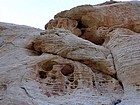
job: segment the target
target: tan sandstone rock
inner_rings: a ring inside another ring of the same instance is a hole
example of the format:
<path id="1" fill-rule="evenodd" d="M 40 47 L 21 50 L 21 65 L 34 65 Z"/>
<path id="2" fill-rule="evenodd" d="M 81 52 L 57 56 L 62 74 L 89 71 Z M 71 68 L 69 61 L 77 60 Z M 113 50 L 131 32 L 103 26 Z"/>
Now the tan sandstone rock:
<path id="1" fill-rule="evenodd" d="M 72 31 L 74 34 L 79 36 L 80 34 L 81 36 L 81 30 L 77 28 L 78 22 L 75 20 L 74 20 L 67 18 L 57 18 L 54 20 L 50 20 L 49 23 L 48 22 L 45 26 L 46 31 L 47 29 L 60 28 L 61 28 Z"/>
<path id="2" fill-rule="evenodd" d="M 46 32 L 42 35 L 38 34 L 43 31 L 41 30 L 30 27 L 11 24 L 5 23 L 0 23 L 0 26 L 4 28 L 0 33 L 0 62 L 0 105 L 11 105 L 9 104 L 20 105 L 67 105 L 65 104 L 72 105 L 78 104 L 89 105 L 98 105 L 102 104 L 111 105 L 121 99 L 123 93 L 123 89 L 120 83 L 114 75 L 115 71 L 108 68 L 108 72 L 99 67 L 101 65 L 105 63 L 111 67 L 112 63 L 108 61 L 104 58 L 110 53 L 105 47 L 95 45 L 90 42 L 77 37 L 70 32 L 65 30 L 57 29 Z M 94 62 L 97 67 L 92 67 L 92 61 Z M 37 44 L 40 37 L 40 41 L 43 42 L 42 44 Z M 44 48 L 40 50 L 43 44 L 44 43 Z M 46 41 L 42 39 L 42 36 L 44 39 L 46 35 Z M 74 54 L 78 54 L 77 51 L 80 52 L 79 56 Z M 91 54 L 95 55 L 90 59 Z M 111 56 L 107 56 L 111 61 Z M 96 64 L 98 61 L 103 63 Z M 53 46 L 51 51 L 51 43 Z M 58 55 L 55 54 L 58 50 Z M 77 61 L 80 60 L 80 56 L 82 61 Z M 60 44 L 58 47 L 54 47 Z M 46 47 L 45 44 L 49 44 Z M 70 51 L 69 55 L 67 51 Z M 50 52 L 46 51 L 50 50 Z M 62 48 L 62 50 L 59 49 Z"/>
<path id="3" fill-rule="evenodd" d="M 81 35 L 79 36 L 79 32 L 77 36 L 81 37 L 90 41 L 96 44 L 100 44 L 99 45 L 103 44 L 103 38 L 96 35 L 96 31 L 101 27 L 107 27 L 111 30 L 115 28 L 126 28 L 131 30 L 135 32 L 140 32 L 140 21 L 139 23 L 140 17 L 140 7 L 139 9 L 140 2 L 118 2 L 120 3 L 114 2 L 113 4 L 107 3 L 111 5 L 107 5 L 105 4 L 94 6 L 90 5 L 86 5 L 75 7 L 69 10 L 61 12 L 55 15 L 54 20 L 52 21 L 60 20 L 61 22 L 61 18 L 66 18 L 71 19 L 77 21 L 78 25 L 74 28 L 81 30 Z M 48 24 L 52 24 L 51 20 Z M 57 25 L 53 25 L 53 27 L 57 27 Z M 47 25 L 45 27 L 45 29 L 47 29 Z M 70 28 L 69 30 L 71 30 Z"/>
<path id="4" fill-rule="evenodd" d="M 63 57 L 67 58 L 81 62 L 82 62 L 87 65 L 96 70 L 101 71 L 107 74 L 114 75 L 116 73 L 113 67 L 114 67 L 112 62 L 111 59 L 105 59 L 110 57 L 108 56 L 111 56 L 109 50 L 102 46 L 98 46 L 93 43 L 90 42 L 86 40 L 84 40 L 76 36 L 69 31 L 66 31 L 62 29 L 52 29 L 54 30 L 49 30 L 44 33 L 42 33 L 42 35 L 36 38 L 34 42 L 33 41 L 33 46 L 36 51 L 40 52 L 51 53 L 59 55 Z"/>
<path id="5" fill-rule="evenodd" d="M 127 105 L 131 104 L 130 105 L 134 104 L 138 105 L 140 104 L 139 100 L 139 86 L 140 80 L 138 76 L 139 74 L 139 61 L 136 59 L 139 59 L 139 44 L 138 46 L 139 40 L 139 34 L 136 34 L 140 32 L 140 2 L 119 2 L 121 3 L 117 3 L 109 5 L 108 4 L 110 3 L 105 3 L 100 5 L 94 6 L 89 5 L 79 6 L 66 11 L 61 12 L 55 15 L 54 20 L 58 18 L 67 18 L 75 20 L 78 22 L 77 29 L 78 27 L 81 31 L 81 35 L 79 37 L 83 38 L 92 42 L 96 44 L 102 45 L 109 50 L 113 58 L 114 65 L 115 71 L 116 69 L 118 79 L 123 83 L 124 87 L 125 95 L 124 93 L 123 102 L 120 104 Z M 124 29 L 120 29 L 114 30 L 117 28 L 126 28 Z M 131 80 L 125 78 L 129 77 Z M 83 62 L 86 64 L 88 63 Z M 131 79 L 134 78 L 135 76 L 135 79 Z M 138 32 L 136 33 L 133 32 Z"/>
<path id="6" fill-rule="evenodd" d="M 79 6 L 57 14 L 54 20 L 52 20 L 44 27 L 48 30 L 42 30 L 31 27 L 0 22 L 0 105 L 140 105 L 140 71 L 139 67 L 140 61 L 140 49 L 139 45 L 140 41 L 140 2 L 122 2 L 118 3 L 114 2 L 107 2 L 102 4 L 94 6 L 88 5 Z"/>
<path id="7" fill-rule="evenodd" d="M 140 46 L 139 48 L 140 40 L 140 34 L 133 32 L 127 29 L 117 29 L 110 33 L 111 38 L 107 45 L 108 48 L 112 50 L 111 51 L 113 55 L 115 65 L 117 73 L 117 76 L 119 80 L 123 83 L 124 90 L 124 94 L 123 101 L 122 105 L 130 105 L 134 104 L 135 105 L 139 105 L 140 103 L 140 75 L 139 77 L 140 71 Z"/>

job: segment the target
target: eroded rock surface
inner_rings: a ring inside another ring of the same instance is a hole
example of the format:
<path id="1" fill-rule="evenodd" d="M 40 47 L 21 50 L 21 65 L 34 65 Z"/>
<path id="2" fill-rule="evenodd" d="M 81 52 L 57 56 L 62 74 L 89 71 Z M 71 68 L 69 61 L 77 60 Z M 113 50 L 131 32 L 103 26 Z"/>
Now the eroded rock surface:
<path id="1" fill-rule="evenodd" d="M 98 105 L 102 104 L 111 105 L 121 99 L 123 93 L 123 89 L 120 83 L 116 77 L 115 78 L 116 73 L 113 67 L 111 60 L 112 58 L 109 51 L 104 47 L 96 45 L 90 42 L 77 37 L 69 31 L 58 29 L 48 31 L 42 34 L 42 30 L 37 29 L 30 27 L 16 25 L 4 23 L 0 23 L 1 27 L 4 27 L 0 34 L 1 36 L 1 52 L 0 72 L 0 104 L 3 105 L 15 104 L 16 105 L 22 104 L 23 105 L 53 105 L 68 104 L 73 105 L 77 104 L 90 105 Z M 100 67 L 101 64 L 104 67 Z M 45 45 L 48 44 L 48 46 Z"/>
<path id="2" fill-rule="evenodd" d="M 76 32 L 71 29 L 81 30 L 77 33 L 78 36 L 88 40 L 94 43 L 99 45 L 103 44 L 104 40 L 104 38 L 100 36 L 98 36 L 97 30 L 103 27 L 109 28 L 109 31 L 111 31 L 115 28 L 125 28 L 130 29 L 135 32 L 140 32 L 140 21 L 139 23 L 140 17 L 140 2 L 115 2 L 112 4 L 108 5 L 104 4 L 100 6 L 101 5 L 94 6 L 90 5 L 86 5 L 75 7 L 69 10 L 65 11 L 63 11 L 55 15 L 54 20 L 52 20 L 48 23 L 45 25 L 45 29 L 53 29 L 54 27 L 68 29 L 74 33 Z M 65 19 L 69 20 L 69 19 L 73 21 L 71 24 L 73 23 L 77 23 L 73 26 L 66 23 L 65 21 L 61 22 L 62 19 L 66 18 Z M 61 23 L 61 27 L 59 24 Z"/>
<path id="3" fill-rule="evenodd" d="M 56 54 L 66 58 L 81 62 L 89 66 L 94 70 L 95 69 L 99 71 L 101 71 L 107 74 L 114 75 L 115 75 L 116 72 L 115 72 L 111 57 L 110 50 L 102 46 L 98 46 L 93 43 L 90 42 L 86 40 L 84 40 L 76 36 L 69 31 L 66 31 L 62 29 L 55 29 L 53 30 L 49 30 L 44 33 L 42 33 L 42 35 L 36 38 L 33 43 L 33 47 L 36 51 L 41 52 Z"/>
<path id="4" fill-rule="evenodd" d="M 139 48 L 140 38 L 139 29 L 140 18 L 139 14 L 140 6 L 140 2 L 135 2 L 117 3 L 115 2 L 109 5 L 103 4 L 96 6 L 89 5 L 76 7 L 68 11 L 61 12 L 55 16 L 55 19 L 50 21 L 46 26 L 47 31 L 43 30 L 37 29 L 31 27 L 5 23 L 0 23 L 0 105 L 140 105 L 140 72 L 139 68 L 140 58 L 140 46 Z"/>
<path id="5" fill-rule="evenodd" d="M 140 58 L 140 46 L 139 48 L 140 40 L 140 34 L 133 32 L 127 29 L 117 29 L 110 33 L 111 37 L 111 38 L 107 45 L 108 48 L 112 50 L 111 51 L 113 55 L 115 65 L 118 77 L 119 80 L 123 83 L 124 91 L 124 95 L 123 99 L 124 103 L 123 104 L 129 105 L 136 104 L 134 105 L 139 105 L 140 103 L 140 97 L 139 99 L 140 93 L 140 75 L 139 77 L 140 71 Z"/>

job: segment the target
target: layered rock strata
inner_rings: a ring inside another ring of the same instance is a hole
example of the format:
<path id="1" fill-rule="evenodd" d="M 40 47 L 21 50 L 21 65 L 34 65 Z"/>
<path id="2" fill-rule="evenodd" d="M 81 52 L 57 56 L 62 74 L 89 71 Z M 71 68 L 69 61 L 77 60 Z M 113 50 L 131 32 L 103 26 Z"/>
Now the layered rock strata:
<path id="1" fill-rule="evenodd" d="M 62 12 L 56 15 L 54 20 L 51 20 L 46 26 L 46 31 L 26 26 L 4 23 L 0 23 L 0 105 L 140 105 L 140 85 L 139 54 L 140 30 L 139 26 L 140 20 L 139 16 L 140 4 L 139 2 L 116 3 L 114 4 L 93 6 L 89 5 L 76 7 L 70 10 Z"/>
<path id="2" fill-rule="evenodd" d="M 104 31 L 107 27 L 108 29 L 108 31 L 112 31 L 115 28 L 126 28 L 136 32 L 140 32 L 140 21 L 139 23 L 140 17 L 140 9 L 139 7 L 140 3 L 138 2 L 122 2 L 118 3 L 114 2 L 113 4 L 105 5 L 99 5 L 95 6 L 89 5 L 85 5 L 76 7 L 69 10 L 63 11 L 55 15 L 54 20 L 49 21 L 45 26 L 45 29 L 53 29 L 54 27 L 58 28 L 62 28 L 70 30 L 75 34 L 78 36 L 88 40 L 94 43 L 99 45 L 103 44 L 104 40 L 105 39 L 99 36 L 98 37 L 98 32 L 96 32 L 102 28 Z M 61 21 L 64 20 L 63 22 Z M 68 21 L 65 21 L 66 20 Z"/>
<path id="3" fill-rule="evenodd" d="M 140 75 L 139 77 L 140 71 L 140 64 L 139 66 L 140 60 L 140 49 L 139 45 L 140 41 L 140 34 L 133 32 L 127 29 L 117 29 L 110 33 L 111 37 L 111 38 L 107 45 L 108 48 L 111 49 L 111 52 L 113 55 L 115 66 L 117 72 L 117 76 L 119 80 L 123 83 L 124 91 L 123 101 L 122 105 L 130 105 L 134 104 L 135 105 L 139 105 L 140 103 L 139 99 L 140 93 Z"/>
<path id="4" fill-rule="evenodd" d="M 119 81 L 116 77 L 116 73 L 113 67 L 111 60 L 112 58 L 109 52 L 109 50 L 104 47 L 96 45 L 90 42 L 77 37 L 69 31 L 64 30 L 60 29 L 51 30 L 44 33 L 42 30 L 37 29 L 30 27 L 16 25 L 3 23 L 0 23 L 1 27 L 1 44 L 0 81 L 0 105 L 6 105 L 13 104 L 17 105 L 21 104 L 26 105 L 44 105 L 48 104 L 50 105 L 67 104 L 74 105 L 76 104 L 91 105 L 95 104 L 96 105 L 102 104 L 111 105 L 120 101 L 123 95 L 124 90 Z M 82 53 L 78 54 L 77 51 Z"/>

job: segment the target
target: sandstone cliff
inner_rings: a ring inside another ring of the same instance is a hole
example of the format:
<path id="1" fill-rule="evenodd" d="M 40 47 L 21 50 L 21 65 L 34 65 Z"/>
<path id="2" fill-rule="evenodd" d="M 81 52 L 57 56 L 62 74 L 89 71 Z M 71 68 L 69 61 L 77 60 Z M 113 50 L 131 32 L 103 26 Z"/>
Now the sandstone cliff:
<path id="1" fill-rule="evenodd" d="M 61 12 L 55 15 L 54 19 L 45 25 L 46 30 L 42 30 L 31 27 L 12 24 L 4 23 L 0 23 L 0 105 L 140 105 L 140 46 L 140 2 L 120 2 L 118 3 L 114 2 L 113 4 L 107 3 L 94 6 L 88 5 L 78 6 L 66 11 Z"/>

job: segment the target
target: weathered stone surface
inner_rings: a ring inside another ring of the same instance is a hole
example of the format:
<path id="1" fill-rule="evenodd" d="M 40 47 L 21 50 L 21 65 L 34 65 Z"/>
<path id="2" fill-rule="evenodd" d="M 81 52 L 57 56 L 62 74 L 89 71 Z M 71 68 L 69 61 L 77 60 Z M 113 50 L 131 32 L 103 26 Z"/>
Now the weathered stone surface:
<path id="1" fill-rule="evenodd" d="M 80 36 L 78 32 L 78 36 L 88 40 L 96 44 L 100 44 L 99 45 L 103 44 L 103 38 L 96 35 L 96 30 L 97 32 L 98 28 L 102 27 L 102 26 L 110 28 L 110 30 L 114 29 L 115 28 L 126 28 L 131 30 L 135 32 L 140 32 L 140 21 L 139 23 L 140 17 L 140 2 L 118 2 L 120 3 L 114 2 L 114 4 L 108 5 L 105 4 L 111 4 L 108 2 L 100 6 L 100 5 L 95 6 L 89 5 L 85 5 L 76 7 L 66 11 L 61 12 L 55 15 L 53 22 L 59 19 L 60 20 L 64 18 L 65 18 L 71 19 L 77 21 L 78 24 L 76 28 L 82 31 Z M 50 22 L 46 24 L 50 24 L 52 23 L 50 20 Z M 57 27 L 57 25 L 53 25 L 53 27 Z M 46 28 L 47 30 L 47 25 Z M 71 30 L 70 28 L 69 30 Z"/>
<path id="2" fill-rule="evenodd" d="M 127 3 L 104 4 L 93 6 L 89 5 L 76 7 L 68 11 L 65 11 L 56 15 L 54 20 L 51 20 L 46 26 L 46 31 L 26 26 L 4 23 L 0 23 L 0 105 L 140 105 L 140 72 L 139 68 L 140 58 L 140 49 L 139 45 L 140 41 L 140 26 L 139 28 L 140 18 L 139 14 L 140 6 L 140 2 L 125 2 Z"/>
<path id="3" fill-rule="evenodd" d="M 75 20 L 79 23 L 78 24 L 77 28 L 81 29 L 81 34 L 79 37 L 86 39 L 96 44 L 102 44 L 111 51 L 110 52 L 113 58 L 114 66 L 116 70 L 118 79 L 123 83 L 125 93 L 121 104 L 126 105 L 130 105 L 134 104 L 139 105 L 140 103 L 138 100 L 140 100 L 138 97 L 139 97 L 139 88 L 140 78 L 138 77 L 139 73 L 139 61 L 136 59 L 139 59 L 139 47 L 138 49 L 139 43 L 139 35 L 133 32 L 135 32 L 140 33 L 140 24 L 139 26 L 140 20 L 140 15 L 139 17 L 140 11 L 140 2 L 127 2 L 125 3 L 118 3 L 110 5 L 92 6 L 91 5 L 75 7 L 70 10 L 59 13 L 56 15 L 54 20 L 58 18 L 67 18 Z M 87 65 L 91 63 L 87 62 L 81 62 Z M 120 29 L 114 30 L 117 28 L 126 28 L 124 29 Z M 128 79 L 124 79 L 127 77 L 131 79 L 131 80 Z M 87 55 L 91 55 L 88 52 Z M 128 35 L 133 35 L 131 36 L 126 36 Z M 132 78 L 134 78 L 135 77 L 134 81 Z M 124 37 L 123 35 L 125 35 L 125 39 Z M 112 32 L 113 30 L 113 33 L 109 33 Z"/>
<path id="4" fill-rule="evenodd" d="M 0 27 L 5 27 L 5 30 L 2 30 L 0 34 L 1 35 L 0 66 L 0 105 L 8 105 L 12 104 L 19 105 L 19 104 L 26 105 L 47 105 L 45 104 L 54 105 L 62 104 L 63 105 L 68 104 L 73 105 L 77 104 L 90 105 L 94 105 L 92 104 L 98 105 L 102 104 L 111 105 L 118 100 L 120 100 L 123 94 L 123 89 L 116 77 L 113 76 L 115 71 L 108 69 L 108 73 L 101 68 L 95 70 L 96 67 L 92 67 L 92 60 L 90 65 L 88 59 L 90 58 L 92 53 L 94 56 L 90 59 L 97 62 L 103 59 L 103 62 L 108 62 L 110 68 L 111 64 L 105 58 L 109 53 L 108 49 L 100 46 L 95 45 L 90 42 L 77 37 L 68 31 L 58 29 L 52 30 L 45 32 L 43 36 L 39 34 L 43 30 L 36 29 L 29 27 L 10 24 L 0 23 Z M 55 49 L 52 49 L 53 53 L 51 52 L 51 44 L 56 38 L 57 43 L 61 42 L 60 47 L 55 47 L 57 44 L 53 44 Z M 49 45 L 43 50 L 38 50 L 40 45 L 40 49 L 44 43 Z M 78 55 L 74 55 L 74 51 L 73 48 L 78 51 L 86 50 L 82 52 Z M 73 53 L 69 54 L 65 53 L 65 49 L 71 52 L 73 49 Z M 86 57 L 81 58 L 82 61 L 78 62 L 78 58 L 82 55 Z M 37 43 L 39 37 L 41 38 L 40 41 L 44 42 L 38 45 Z M 45 43 L 42 39 L 46 36 L 46 40 Z M 56 50 L 58 50 L 58 55 L 51 55 L 56 54 Z M 90 55 L 86 56 L 87 50 Z M 61 46 L 62 50 L 63 51 L 59 51 Z M 97 68 L 100 66 L 95 64 Z M 48 32 L 49 32 L 49 36 L 47 38 Z M 88 60 L 86 62 L 85 58 Z M 50 50 L 50 52 L 46 51 Z M 33 39 L 38 38 L 35 40 Z"/>
<path id="5" fill-rule="evenodd" d="M 133 32 L 127 29 L 117 29 L 110 33 L 111 37 L 111 38 L 107 45 L 108 48 L 112 50 L 111 51 L 113 55 L 114 60 L 117 73 L 118 77 L 119 80 L 123 83 L 124 91 L 124 95 L 123 100 L 125 102 L 121 104 L 128 105 L 133 105 L 131 104 L 139 105 L 140 103 L 140 75 L 139 77 L 140 71 L 140 38 L 140 34 L 136 33 Z"/>
<path id="6" fill-rule="evenodd" d="M 77 28 L 78 24 L 79 23 L 75 20 L 74 20 L 67 18 L 57 18 L 54 20 L 50 20 L 49 23 L 48 22 L 45 26 L 46 31 L 48 29 L 53 29 L 54 27 L 57 28 L 61 28 L 72 31 L 74 34 L 78 36 L 81 35 L 81 30 Z"/>
<path id="7" fill-rule="evenodd" d="M 115 73 L 114 67 L 112 61 L 109 56 L 111 56 L 109 50 L 102 46 L 98 46 L 86 40 L 84 40 L 76 36 L 69 31 L 66 31 L 62 29 L 55 29 L 53 30 L 49 30 L 45 32 L 47 33 L 42 33 L 45 35 L 42 35 L 36 38 L 34 42 L 33 41 L 33 46 L 36 51 L 40 52 L 51 53 L 59 55 L 63 57 L 65 57 L 74 60 L 82 62 L 87 65 L 91 67 L 93 69 L 97 69 L 95 70 L 101 71 L 107 74 L 114 75 L 115 75 L 116 71 Z M 109 59 L 106 59 L 107 58 Z"/>

